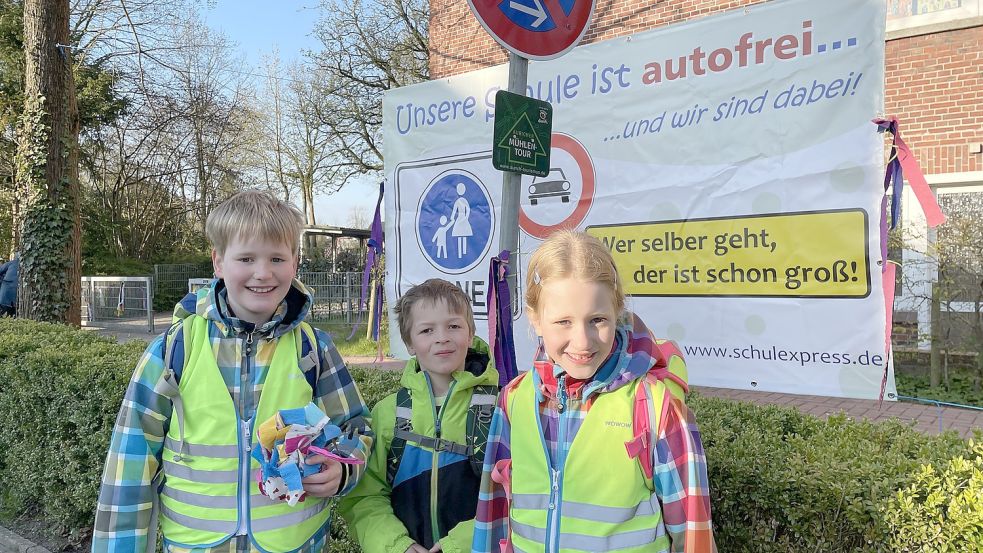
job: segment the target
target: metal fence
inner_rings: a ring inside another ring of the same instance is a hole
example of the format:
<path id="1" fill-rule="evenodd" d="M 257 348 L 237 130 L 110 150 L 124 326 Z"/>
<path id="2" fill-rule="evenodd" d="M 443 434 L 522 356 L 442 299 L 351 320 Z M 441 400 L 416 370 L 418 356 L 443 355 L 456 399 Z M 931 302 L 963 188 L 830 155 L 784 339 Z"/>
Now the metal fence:
<path id="1" fill-rule="evenodd" d="M 362 272 L 346 272 L 300 271 L 297 276 L 311 291 L 314 297 L 314 306 L 308 318 L 313 322 L 323 322 L 354 323 L 361 316 L 363 321 L 367 320 L 368 314 L 364 304 L 359 305 Z M 155 265 L 154 292 L 157 311 L 169 311 L 177 301 L 193 288 L 202 284 L 202 279 L 210 279 L 214 270 L 209 262 L 199 264 L 177 264 Z"/>
<path id="2" fill-rule="evenodd" d="M 323 272 L 304 272 L 298 274 L 298 278 L 310 289 L 314 297 L 313 308 L 308 319 L 315 322 L 337 322 L 354 323 L 361 314 L 362 321 L 367 320 L 368 312 L 365 308 L 365 302 L 360 302 L 362 273 L 354 272 L 337 273 Z"/>
<path id="3" fill-rule="evenodd" d="M 174 306 L 188 291 L 188 283 L 190 279 L 203 278 L 210 278 L 213 274 L 213 268 L 210 262 L 202 263 L 168 264 L 154 264 L 154 286 L 155 308 L 159 311 L 170 311 Z"/>
<path id="4" fill-rule="evenodd" d="M 149 333 L 154 332 L 153 281 L 152 277 L 82 277 L 82 326 L 105 326 L 109 324 L 146 321 Z"/>

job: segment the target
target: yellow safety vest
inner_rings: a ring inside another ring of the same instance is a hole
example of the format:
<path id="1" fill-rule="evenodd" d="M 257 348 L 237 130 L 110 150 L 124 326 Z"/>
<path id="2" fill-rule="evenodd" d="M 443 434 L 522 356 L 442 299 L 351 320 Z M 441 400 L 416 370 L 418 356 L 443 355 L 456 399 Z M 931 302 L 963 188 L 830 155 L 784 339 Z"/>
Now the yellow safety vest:
<path id="1" fill-rule="evenodd" d="M 310 497 L 291 508 L 286 502 L 270 500 L 259 491 L 255 476 L 258 463 L 250 457 L 250 450 L 257 442 L 254 421 L 241 420 L 217 365 L 208 334 L 208 321 L 197 315 L 184 320 L 185 346 L 188 351 L 175 405 L 180 401 L 183 412 L 173 418 L 163 448 L 164 485 L 161 494 L 161 525 L 166 542 L 181 547 L 212 547 L 238 534 L 248 534 L 256 546 L 265 551 L 284 552 L 299 548 L 329 522 L 328 500 Z M 262 423 L 281 409 L 304 407 L 312 400 L 312 389 L 298 366 L 297 338 L 295 330 L 279 338 L 254 418 Z"/>
<path id="2" fill-rule="evenodd" d="M 637 386 L 648 385 L 655 405 L 651 412 L 653 428 L 658 428 L 665 391 L 664 383 L 648 384 L 642 379 L 596 397 L 565 458 L 559 461 L 557 471 L 551 468 L 541 426 L 534 374 L 528 374 L 510 396 L 507 407 L 511 430 L 511 477 L 510 528 L 512 544 L 516 552 L 564 552 L 585 551 L 595 553 L 610 551 L 627 552 L 649 552 L 668 551 L 669 545 L 657 496 L 652 491 L 652 481 L 645 478 L 638 461 L 628 456 L 624 444 L 632 439 L 633 408 Z M 558 441 L 564 442 L 565 417 L 571 416 L 566 410 L 560 413 Z"/>

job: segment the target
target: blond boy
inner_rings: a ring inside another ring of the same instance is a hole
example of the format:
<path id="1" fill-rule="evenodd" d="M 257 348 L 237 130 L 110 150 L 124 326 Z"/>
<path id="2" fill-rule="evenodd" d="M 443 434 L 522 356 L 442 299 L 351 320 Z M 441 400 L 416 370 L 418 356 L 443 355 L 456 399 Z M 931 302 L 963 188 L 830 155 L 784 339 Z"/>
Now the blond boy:
<path id="1" fill-rule="evenodd" d="M 249 452 L 256 443 L 255 427 L 281 409 L 303 407 L 313 400 L 345 433 L 335 453 L 364 460 L 374 439 L 368 424 L 368 410 L 329 336 L 303 322 L 313 303 L 309 291 L 296 279 L 299 241 L 304 221 L 296 208 L 261 191 L 246 191 L 233 196 L 212 212 L 206 224 L 216 280 L 195 295 L 189 294 L 175 309 L 175 324 L 148 346 L 131 379 L 115 426 L 101 485 L 92 544 L 92 552 L 152 551 L 156 542 L 156 521 L 158 515 L 166 552 L 295 551 L 317 553 L 327 550 L 329 515 L 328 497 L 344 494 L 356 485 L 363 469 L 318 456 L 307 461 L 321 464 L 321 471 L 303 480 L 308 499 L 294 507 L 267 499 L 257 488 Z"/>

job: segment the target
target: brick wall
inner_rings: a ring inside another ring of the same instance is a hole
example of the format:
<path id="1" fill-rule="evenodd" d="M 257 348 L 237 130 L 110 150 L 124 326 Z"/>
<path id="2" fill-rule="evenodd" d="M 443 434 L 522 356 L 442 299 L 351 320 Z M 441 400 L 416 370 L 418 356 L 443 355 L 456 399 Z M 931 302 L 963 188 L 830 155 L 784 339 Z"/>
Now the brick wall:
<path id="1" fill-rule="evenodd" d="M 970 153 L 969 143 L 983 141 L 983 27 L 970 28 L 888 41 L 886 47 L 886 88 L 885 111 L 898 116 L 902 123 L 902 136 L 915 148 L 916 156 L 927 174 L 983 170 L 983 155 Z"/>
<path id="2" fill-rule="evenodd" d="M 913 147 L 924 171 L 929 174 L 974 171 L 983 171 L 983 154 L 970 154 L 970 144 L 983 142 L 983 26 L 892 40 L 886 43 L 886 88 L 885 113 L 899 116 L 905 141 Z M 431 41 L 430 68 L 432 78 L 440 78 L 507 62 L 507 51 L 495 43 L 473 16 L 465 0 L 431 0 Z M 594 20 L 582 43 L 589 43 L 634 33 L 688 19 L 700 17 L 760 2 L 735 0 L 720 2 L 693 0 L 672 0 L 656 2 L 641 2 L 637 0 L 597 0 Z"/>

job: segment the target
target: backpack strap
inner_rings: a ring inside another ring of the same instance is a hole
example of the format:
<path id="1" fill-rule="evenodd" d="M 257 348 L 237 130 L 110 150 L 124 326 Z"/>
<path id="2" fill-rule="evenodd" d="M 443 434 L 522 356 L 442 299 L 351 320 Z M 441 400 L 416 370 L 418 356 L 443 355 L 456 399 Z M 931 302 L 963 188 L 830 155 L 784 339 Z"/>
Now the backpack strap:
<path id="1" fill-rule="evenodd" d="M 660 413 L 655 413 L 653 391 L 658 389 L 657 385 L 661 380 L 656 374 L 647 373 L 645 377 L 638 380 L 633 405 L 633 420 L 632 425 L 633 439 L 625 443 L 628 456 L 637 460 L 646 479 L 652 481 L 654 470 L 652 458 L 655 445 L 657 441 L 658 421 L 664 420 L 671 401 L 672 395 L 667 387 L 663 386 L 662 408 Z"/>
<path id="2" fill-rule="evenodd" d="M 165 335 L 164 364 L 165 370 L 169 368 L 174 377 L 174 383 L 178 384 L 184 368 L 187 362 L 187 356 L 190 352 L 190 348 L 185 348 L 184 325 L 184 319 L 180 319 L 172 323 Z"/>
<path id="3" fill-rule="evenodd" d="M 681 351 L 673 341 L 656 339 L 649 333 L 655 347 L 651 352 L 654 363 L 644 377 L 638 380 L 633 410 L 633 439 L 625 443 L 629 457 L 637 459 L 646 478 L 651 481 L 654 473 L 652 457 L 657 437 L 659 421 L 663 421 L 673 399 L 683 402 L 688 391 L 686 366 Z M 662 383 L 664 392 L 661 413 L 654 413 L 654 405 L 653 390 L 659 390 L 658 383 Z"/>
<path id="4" fill-rule="evenodd" d="M 187 445 L 184 440 L 184 422 L 185 418 L 183 401 L 179 389 L 179 382 L 192 348 L 185 343 L 185 325 L 187 318 L 174 321 L 165 335 L 164 354 L 164 377 L 172 394 L 170 398 L 173 410 L 173 417 L 177 421 L 179 442 L 173 447 L 177 450 L 174 460 L 190 462 L 191 458 Z"/>
<path id="5" fill-rule="evenodd" d="M 412 432 L 412 400 L 408 388 L 402 387 L 397 391 L 394 430 L 394 435 L 390 445 L 387 457 L 387 482 L 391 487 L 395 479 L 396 474 L 405 449 L 406 441 L 406 433 Z"/>
<path id="6" fill-rule="evenodd" d="M 314 327 L 306 321 L 302 321 L 298 326 L 296 334 L 297 342 L 297 348 L 299 359 L 298 364 L 312 390 L 312 394 L 316 395 L 317 387 L 317 383 L 320 377 L 322 366 L 322 362 L 320 342 Z"/>
<path id="7" fill-rule="evenodd" d="M 466 431 L 468 445 L 470 450 L 469 455 L 471 465 L 474 473 L 479 476 L 482 474 L 486 447 L 491 421 L 493 417 L 499 391 L 498 386 L 482 385 L 473 388 L 468 411 Z"/>
<path id="8" fill-rule="evenodd" d="M 312 390 L 316 391 L 316 385 L 321 373 L 321 354 L 320 341 L 313 326 L 304 321 L 298 327 L 296 334 L 299 366 Z M 164 366 L 170 368 L 175 378 L 175 383 L 179 383 L 183 370 L 187 363 L 187 358 L 192 348 L 185 347 L 184 324 L 185 318 L 173 323 L 165 335 Z"/>
<path id="9" fill-rule="evenodd" d="M 422 435 L 414 432 L 412 426 L 412 399 L 408 389 L 401 387 L 396 396 L 396 410 L 393 437 L 387 457 L 387 481 L 391 486 L 395 479 L 407 442 L 413 443 L 439 452 L 446 451 L 467 457 L 475 474 L 480 475 L 483 467 L 485 450 L 491 421 L 493 416 L 498 394 L 498 386 L 476 386 L 472 391 L 466 423 L 466 444 L 460 444 L 450 440 Z"/>

